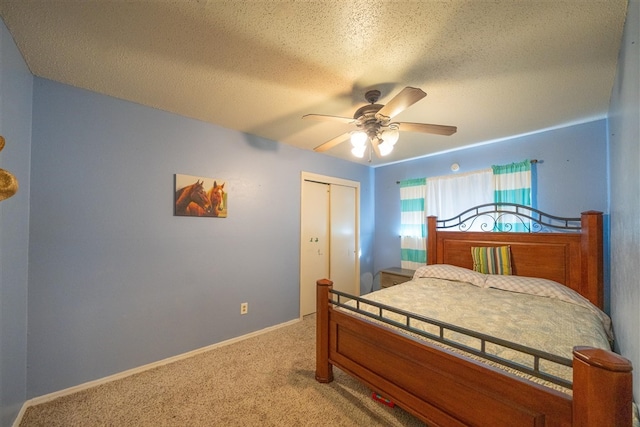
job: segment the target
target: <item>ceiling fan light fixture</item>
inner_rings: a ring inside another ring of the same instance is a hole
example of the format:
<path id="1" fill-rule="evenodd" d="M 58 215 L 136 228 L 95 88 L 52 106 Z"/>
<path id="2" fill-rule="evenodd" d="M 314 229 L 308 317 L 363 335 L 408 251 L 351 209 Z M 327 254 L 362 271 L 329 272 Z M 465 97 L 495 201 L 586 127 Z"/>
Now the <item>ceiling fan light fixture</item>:
<path id="1" fill-rule="evenodd" d="M 399 131 L 397 126 L 396 126 L 391 125 L 388 129 L 383 131 L 380 135 L 380 139 L 384 141 L 384 143 L 390 144 L 391 146 L 395 145 L 399 138 Z"/>
<path id="2" fill-rule="evenodd" d="M 355 148 L 365 147 L 366 143 L 368 139 L 368 135 L 363 131 L 353 131 L 350 138 L 352 146 Z"/>
<path id="3" fill-rule="evenodd" d="M 378 146 L 379 150 L 381 156 L 385 156 L 389 154 L 393 151 L 393 144 L 383 140 Z"/>
<path id="4" fill-rule="evenodd" d="M 366 145 L 362 145 L 362 146 L 353 147 L 351 151 L 351 152 L 355 157 L 362 158 L 364 157 L 364 154 L 366 150 Z"/>

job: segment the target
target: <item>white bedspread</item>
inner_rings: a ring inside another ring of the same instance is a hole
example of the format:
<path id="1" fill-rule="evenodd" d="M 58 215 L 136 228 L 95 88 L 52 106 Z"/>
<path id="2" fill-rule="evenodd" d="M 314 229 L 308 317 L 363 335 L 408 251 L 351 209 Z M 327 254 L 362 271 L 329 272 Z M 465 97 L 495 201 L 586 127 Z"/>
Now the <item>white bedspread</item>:
<path id="1" fill-rule="evenodd" d="M 434 278 L 415 278 L 408 282 L 365 295 L 361 298 L 400 308 L 407 311 L 537 349 L 556 355 L 571 359 L 573 346 L 580 345 L 611 349 L 602 315 L 588 307 L 554 298 L 477 286 L 468 283 Z M 486 351 L 501 357 L 533 368 L 533 358 L 505 347 L 489 344 Z M 541 371 L 571 381 L 571 368 L 542 362 L 540 366 Z M 448 331 L 444 336 L 477 349 L 481 348 L 479 340 Z M 432 325 L 413 321 L 410 326 L 438 335 L 438 329 Z M 402 322 L 404 317 L 385 311 L 385 316 Z M 374 308 L 362 306 L 368 311 L 375 312 Z"/>

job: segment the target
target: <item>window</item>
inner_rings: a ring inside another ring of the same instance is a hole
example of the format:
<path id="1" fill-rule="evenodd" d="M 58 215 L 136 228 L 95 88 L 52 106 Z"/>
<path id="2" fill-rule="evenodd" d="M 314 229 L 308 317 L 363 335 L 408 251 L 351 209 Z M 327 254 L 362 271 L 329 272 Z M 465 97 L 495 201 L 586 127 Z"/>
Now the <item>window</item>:
<path id="1" fill-rule="evenodd" d="M 524 161 L 467 173 L 427 178 L 410 179 L 400 182 L 401 214 L 401 268 L 414 269 L 426 263 L 426 216 L 434 215 L 441 219 L 447 219 L 455 216 L 468 209 L 478 205 L 497 202 L 502 203 L 515 203 L 531 206 L 531 161 Z M 522 224 L 511 224 L 506 215 L 495 219 L 497 229 L 507 231 L 522 231 Z M 479 229 L 483 225 L 479 222 L 475 224 L 467 224 L 470 230 Z"/>

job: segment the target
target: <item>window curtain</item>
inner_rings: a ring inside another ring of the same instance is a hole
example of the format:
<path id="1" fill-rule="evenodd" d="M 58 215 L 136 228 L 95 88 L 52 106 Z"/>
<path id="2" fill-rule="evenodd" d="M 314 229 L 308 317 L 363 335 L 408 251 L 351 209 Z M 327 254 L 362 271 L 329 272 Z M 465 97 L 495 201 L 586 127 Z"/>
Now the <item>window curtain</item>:
<path id="1" fill-rule="evenodd" d="M 487 169 L 461 174 L 443 176 L 427 178 L 426 203 L 426 216 L 434 215 L 441 219 L 448 219 L 455 216 L 468 209 L 478 205 L 492 202 L 494 195 L 493 180 L 491 167 Z"/>
<path id="2" fill-rule="evenodd" d="M 425 204 L 426 178 L 405 180 L 400 182 L 401 216 L 401 267 L 408 269 L 416 269 L 426 263 L 426 225 Z"/>
<path id="3" fill-rule="evenodd" d="M 492 166 L 493 174 L 494 200 L 497 203 L 514 203 L 532 207 L 532 182 L 531 163 L 528 159 L 524 161 L 505 165 Z M 499 218 L 497 224 L 498 231 L 529 231 L 530 224 L 519 221 L 509 221 L 509 215 L 504 215 Z"/>
<path id="4" fill-rule="evenodd" d="M 521 162 L 497 166 L 469 173 L 405 180 L 400 182 L 401 213 L 401 268 L 414 269 L 426 263 L 426 216 L 434 215 L 441 219 L 449 219 L 474 206 L 490 203 L 514 203 L 531 206 L 532 193 L 531 162 L 527 160 Z M 501 231 L 528 231 L 529 224 L 509 220 L 508 215 L 496 218 L 496 230 Z M 468 225 L 470 230 L 480 230 L 483 222 L 479 221 Z"/>

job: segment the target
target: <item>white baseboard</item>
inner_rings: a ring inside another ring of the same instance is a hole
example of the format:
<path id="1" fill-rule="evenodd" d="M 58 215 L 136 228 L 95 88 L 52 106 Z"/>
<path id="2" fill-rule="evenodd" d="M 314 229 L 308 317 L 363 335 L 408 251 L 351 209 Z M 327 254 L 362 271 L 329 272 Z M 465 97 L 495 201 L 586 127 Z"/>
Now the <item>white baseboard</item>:
<path id="1" fill-rule="evenodd" d="M 303 319 L 299 318 L 244 335 L 204 347 L 148 364 L 117 373 L 103 378 L 91 381 L 31 399 L 25 401 L 16 419 L 13 424 L 13 427 L 18 427 L 28 407 L 44 403 L 100 385 L 124 378 L 144 371 L 168 364 L 194 356 L 198 354 L 245 340 L 284 327 L 295 324 Z"/>
<path id="2" fill-rule="evenodd" d="M 17 416 L 12 425 L 12 427 L 19 427 L 25 412 L 29 405 L 27 400 L 22 406 Z"/>

